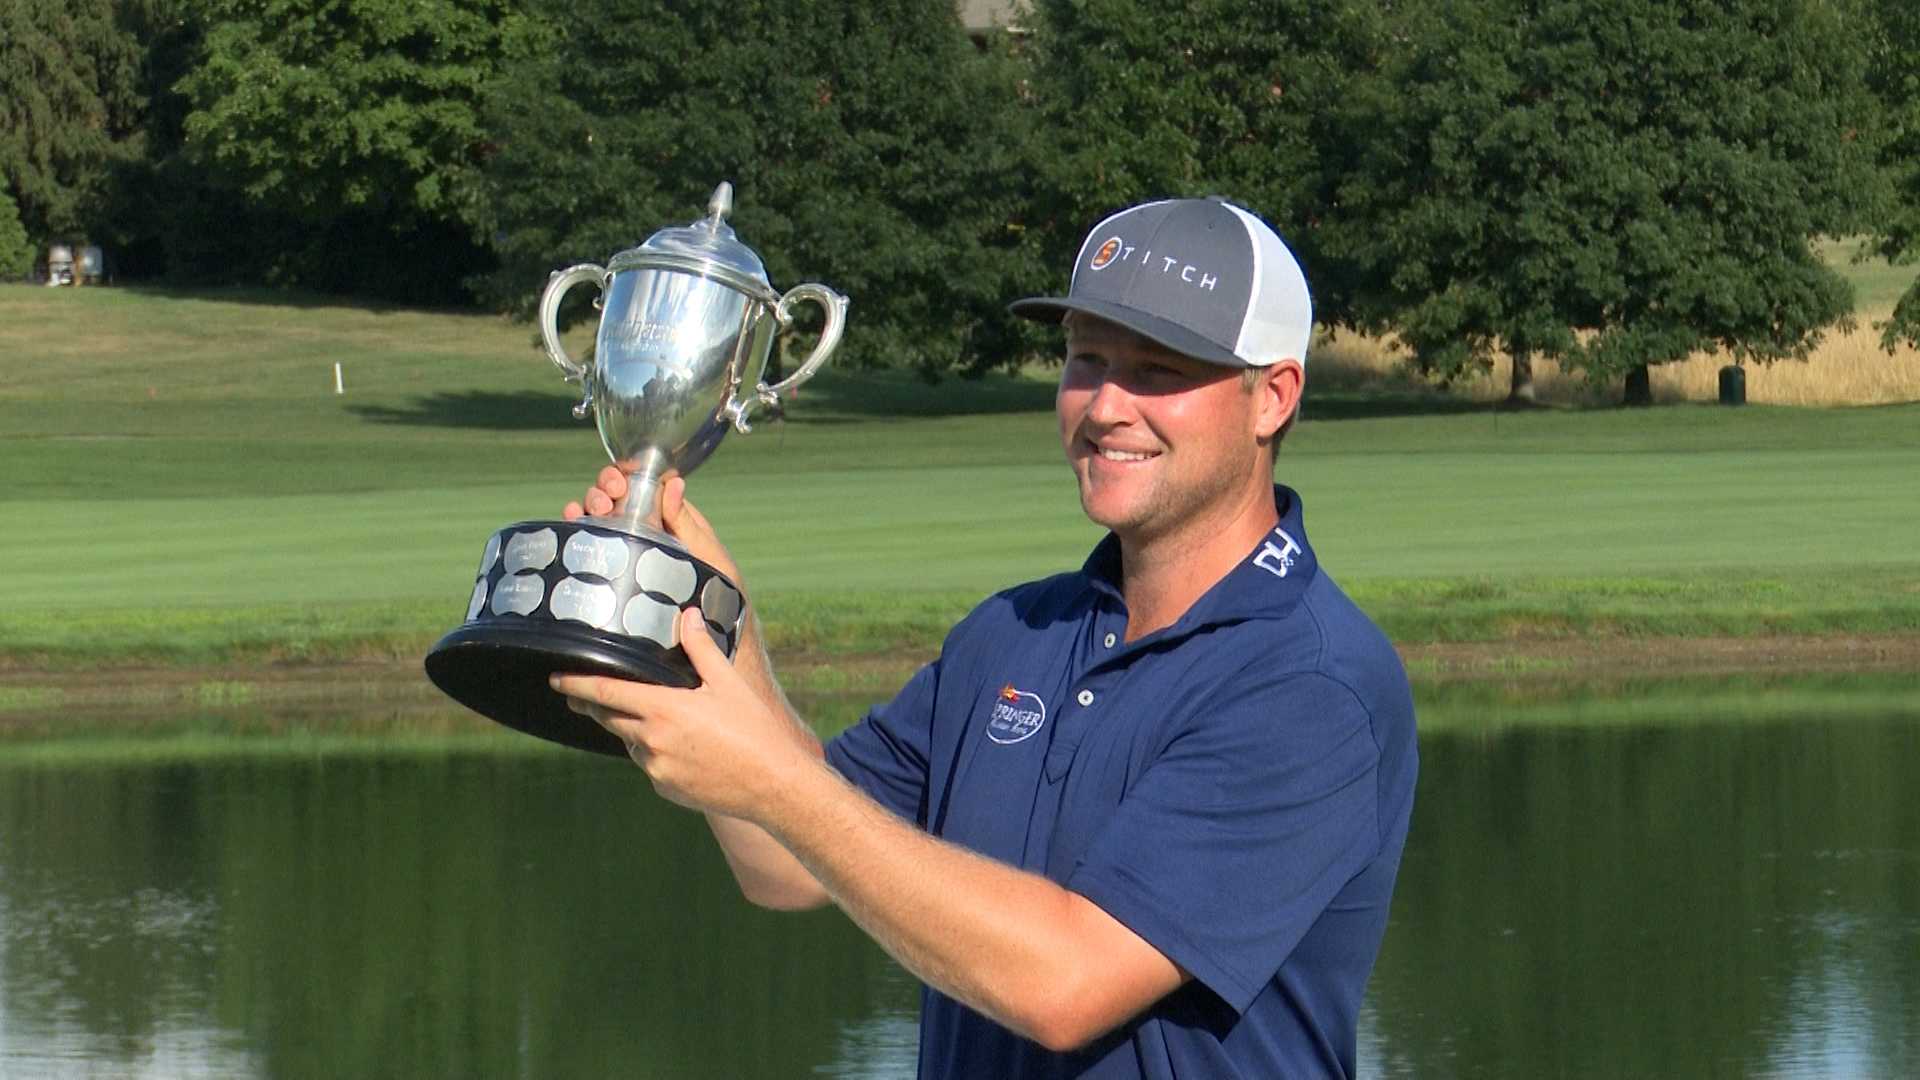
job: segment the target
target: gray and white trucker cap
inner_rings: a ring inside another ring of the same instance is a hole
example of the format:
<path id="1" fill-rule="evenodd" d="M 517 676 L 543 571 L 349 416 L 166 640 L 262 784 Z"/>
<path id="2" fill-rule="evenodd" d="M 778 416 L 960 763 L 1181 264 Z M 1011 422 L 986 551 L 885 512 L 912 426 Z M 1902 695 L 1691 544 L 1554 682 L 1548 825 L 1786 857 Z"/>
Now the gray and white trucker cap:
<path id="1" fill-rule="evenodd" d="M 1233 367 L 1265 367 L 1289 358 L 1304 365 L 1312 326 L 1311 300 L 1303 272 L 1282 239 L 1256 215 L 1217 197 L 1153 201 L 1118 212 L 1097 224 L 1080 247 L 1067 297 L 1034 297 L 1013 302 L 1008 310 L 1017 315 L 1046 321 L 1076 310 L 1115 323 L 1179 353 L 1205 361 Z"/>

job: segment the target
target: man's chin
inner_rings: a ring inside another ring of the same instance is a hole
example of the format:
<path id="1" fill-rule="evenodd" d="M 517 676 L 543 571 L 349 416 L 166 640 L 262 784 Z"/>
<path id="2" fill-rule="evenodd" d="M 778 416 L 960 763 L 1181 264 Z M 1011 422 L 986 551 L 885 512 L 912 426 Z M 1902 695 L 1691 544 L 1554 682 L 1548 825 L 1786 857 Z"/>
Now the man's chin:
<path id="1" fill-rule="evenodd" d="M 1144 516 L 1139 500 L 1115 498 L 1111 492 L 1103 493 L 1092 492 L 1084 484 L 1081 489 L 1081 500 L 1083 512 L 1088 519 L 1096 525 L 1117 533 L 1123 533 L 1137 527 Z"/>

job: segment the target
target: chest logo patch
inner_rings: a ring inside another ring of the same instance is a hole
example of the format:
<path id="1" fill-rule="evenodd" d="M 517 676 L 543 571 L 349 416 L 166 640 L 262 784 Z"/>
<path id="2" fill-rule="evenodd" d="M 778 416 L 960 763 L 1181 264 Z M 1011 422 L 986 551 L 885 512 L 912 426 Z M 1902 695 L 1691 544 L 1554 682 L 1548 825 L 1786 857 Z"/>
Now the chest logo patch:
<path id="1" fill-rule="evenodd" d="M 1016 689 L 1010 682 L 1000 690 L 992 706 L 987 726 L 987 735 L 991 741 L 1004 745 L 1019 743 L 1033 737 L 1044 725 L 1047 716 L 1044 703 L 1036 694 Z"/>

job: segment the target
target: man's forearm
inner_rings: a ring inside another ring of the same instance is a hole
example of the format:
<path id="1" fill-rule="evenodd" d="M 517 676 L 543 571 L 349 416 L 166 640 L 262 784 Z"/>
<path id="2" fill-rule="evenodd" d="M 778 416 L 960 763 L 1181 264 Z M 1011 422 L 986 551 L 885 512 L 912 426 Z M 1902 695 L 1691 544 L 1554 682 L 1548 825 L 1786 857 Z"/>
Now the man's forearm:
<path id="1" fill-rule="evenodd" d="M 932 837 L 868 798 L 823 764 L 797 781 L 768 819 L 768 828 L 847 914 L 908 970 L 933 987 L 1019 1033 L 1056 1048 L 1075 1046 L 1123 1021 L 1178 985 L 1183 975 L 1170 962 L 1085 900 L 1054 882 Z"/>
<path id="2" fill-rule="evenodd" d="M 757 825 L 721 814 L 707 813 L 705 817 L 745 899 L 758 906 L 776 910 L 804 910 L 821 907 L 832 899 L 808 869 L 779 842 Z"/>
<path id="3" fill-rule="evenodd" d="M 711 812 L 704 815 L 744 896 L 755 905 L 780 910 L 803 910 L 822 906 L 831 899 L 811 873 L 780 843 L 759 826 L 736 818 Z M 734 666 L 770 709 L 813 737 L 811 729 L 792 707 L 774 675 L 756 612 L 750 607 Z"/>
<path id="4" fill-rule="evenodd" d="M 1179 986 L 1185 976 L 1166 955 L 1090 901 L 1054 883 L 934 838 L 898 817 L 847 782 L 826 761 L 822 744 L 783 704 L 769 700 L 770 673 L 753 650 L 742 663 L 729 663 L 693 613 L 683 617 L 683 641 L 704 683 L 694 691 L 595 676 L 555 674 L 550 683 L 622 739 L 663 798 L 756 825 L 793 855 L 792 865 L 772 856 L 759 833 L 720 817 L 714 829 L 747 883 L 784 903 L 811 898 L 808 890 L 818 885 L 908 969 L 948 995 L 1051 1048 L 1068 1049 L 1121 1023 Z"/>

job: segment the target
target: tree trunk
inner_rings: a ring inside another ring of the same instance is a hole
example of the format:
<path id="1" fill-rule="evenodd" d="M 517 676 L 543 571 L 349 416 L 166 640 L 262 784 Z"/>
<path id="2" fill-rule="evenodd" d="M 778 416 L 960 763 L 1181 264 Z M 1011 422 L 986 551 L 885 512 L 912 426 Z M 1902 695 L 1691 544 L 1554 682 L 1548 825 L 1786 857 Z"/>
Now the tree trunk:
<path id="1" fill-rule="evenodd" d="M 1530 352 L 1516 352 L 1512 356 L 1510 392 L 1505 403 L 1510 407 L 1529 407 L 1538 403 L 1534 381 L 1533 364 Z"/>
<path id="2" fill-rule="evenodd" d="M 1628 372 L 1626 377 L 1623 404 L 1632 407 L 1643 407 L 1652 405 L 1653 401 L 1649 367 L 1643 364 L 1635 367 Z"/>

